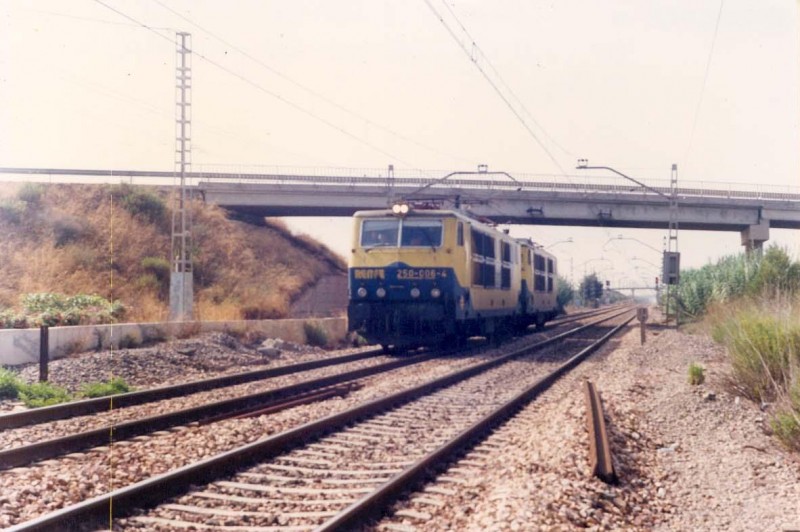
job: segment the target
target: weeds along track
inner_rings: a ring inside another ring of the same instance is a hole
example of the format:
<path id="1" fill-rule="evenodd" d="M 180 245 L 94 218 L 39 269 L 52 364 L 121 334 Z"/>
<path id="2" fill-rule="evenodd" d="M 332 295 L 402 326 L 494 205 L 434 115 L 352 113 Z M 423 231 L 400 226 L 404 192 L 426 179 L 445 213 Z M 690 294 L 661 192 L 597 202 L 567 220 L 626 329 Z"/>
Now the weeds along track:
<path id="1" fill-rule="evenodd" d="M 224 421 L 210 430 L 195 426 L 161 434 L 163 442 L 156 444 L 148 437 L 145 453 L 136 450 L 136 440 L 115 445 L 111 452 L 97 453 L 100 463 L 84 464 L 80 474 L 91 477 L 109 466 L 104 455 L 124 456 L 124 464 L 118 458 L 114 472 L 117 486 L 140 480 L 136 484 L 106 494 L 88 493 L 79 498 L 82 502 L 19 525 L 10 530 L 47 530 L 76 527 L 78 522 L 107 526 L 111 499 L 116 515 L 124 515 L 139 507 L 161 503 L 168 497 L 185 493 L 192 484 L 210 484 L 197 494 L 186 495 L 133 520 L 113 520 L 118 529 L 153 526 L 160 518 L 197 523 L 200 528 L 211 522 L 252 526 L 316 526 L 399 474 L 406 479 L 408 466 L 489 413 L 567 359 L 577 364 L 575 353 L 584 348 L 589 330 L 596 337 L 607 329 L 607 323 L 630 311 L 626 309 L 549 339 L 516 348 L 513 352 L 485 354 L 476 365 L 474 357 L 461 359 L 445 358 L 425 364 L 424 374 L 421 366 L 410 366 L 375 378 L 373 383 L 343 398 L 304 406 L 274 416 Z M 152 456 L 187 451 L 200 447 L 213 452 L 191 455 L 172 467 L 152 468 Z M 48 510 L 39 503 L 17 513 L 16 523 Z M 140 471 L 138 479 L 126 479 L 125 465 L 136 464 Z M 560 351 L 542 350 L 558 341 L 563 341 Z M 420 374 L 431 380 L 419 386 Z M 38 484 L 58 484 L 57 479 Z M 216 480 L 231 475 L 235 475 L 220 483 Z M 71 501 L 61 500 L 60 508 Z M 538 350 L 539 357 L 528 356 Z"/>

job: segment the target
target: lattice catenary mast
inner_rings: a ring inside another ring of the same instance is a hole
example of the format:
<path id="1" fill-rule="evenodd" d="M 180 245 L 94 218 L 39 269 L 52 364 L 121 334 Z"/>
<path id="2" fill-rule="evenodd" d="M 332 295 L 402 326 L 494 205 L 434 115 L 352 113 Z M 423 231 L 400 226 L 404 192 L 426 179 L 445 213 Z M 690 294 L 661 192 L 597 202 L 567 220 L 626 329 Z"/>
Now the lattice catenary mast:
<path id="1" fill-rule="evenodd" d="M 186 176 L 191 170 L 191 92 L 192 82 L 191 59 L 191 34 L 179 31 L 176 35 L 176 111 L 175 180 L 179 179 L 179 189 L 174 196 L 172 223 L 170 293 L 170 319 L 174 321 L 184 321 L 193 319 L 193 273 L 191 251 L 192 218 L 190 208 L 191 190 L 187 189 Z"/>
<path id="2" fill-rule="evenodd" d="M 665 323 L 669 322 L 670 318 L 674 317 L 677 328 L 679 321 L 679 311 L 677 297 L 680 278 L 680 254 L 678 250 L 678 206 L 677 183 L 677 165 L 673 163 L 671 171 L 669 205 L 669 222 L 667 240 L 663 260 L 663 279 L 665 286 Z"/>

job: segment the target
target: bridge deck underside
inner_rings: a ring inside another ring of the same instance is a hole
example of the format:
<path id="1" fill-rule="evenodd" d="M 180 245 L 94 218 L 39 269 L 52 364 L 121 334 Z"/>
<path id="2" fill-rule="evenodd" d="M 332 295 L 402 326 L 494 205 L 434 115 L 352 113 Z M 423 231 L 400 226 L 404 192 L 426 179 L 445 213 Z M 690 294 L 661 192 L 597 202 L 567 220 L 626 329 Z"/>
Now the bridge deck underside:
<path id="1" fill-rule="evenodd" d="M 477 216 L 486 217 L 499 223 L 539 225 L 638 228 L 667 228 L 670 209 L 665 198 L 651 194 L 635 193 L 569 192 L 563 191 L 505 190 L 436 186 L 419 193 L 416 187 L 383 187 L 293 184 L 201 183 L 198 187 L 207 201 L 236 212 L 258 216 L 349 216 L 359 210 L 386 208 L 394 200 L 412 197 L 416 203 L 426 203 L 451 208 L 456 200 Z M 680 195 L 679 200 L 679 221 L 681 229 L 723 231 L 740 231 L 769 219 L 771 228 L 800 229 L 800 203 L 786 200 L 760 200 Z"/>

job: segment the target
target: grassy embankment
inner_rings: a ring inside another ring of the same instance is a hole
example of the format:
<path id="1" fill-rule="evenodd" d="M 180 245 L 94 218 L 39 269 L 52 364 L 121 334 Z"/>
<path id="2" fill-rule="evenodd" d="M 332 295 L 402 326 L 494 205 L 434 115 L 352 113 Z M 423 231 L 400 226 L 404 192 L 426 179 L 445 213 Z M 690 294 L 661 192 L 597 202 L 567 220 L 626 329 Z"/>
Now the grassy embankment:
<path id="1" fill-rule="evenodd" d="M 164 321 L 168 316 L 169 264 L 171 213 L 168 193 L 155 188 L 103 185 L 71 185 L 5 184 L 0 187 L 0 327 L 13 327 L 119 321 Z M 191 206 L 194 221 L 193 248 L 196 315 L 200 320 L 256 319 L 286 317 L 292 301 L 324 275 L 344 273 L 344 261 L 325 246 L 305 236 L 293 236 L 279 220 L 253 220 L 254 224 L 229 219 L 222 209 L 195 201 Z"/>
<path id="2" fill-rule="evenodd" d="M 727 348 L 732 370 L 732 386 L 736 392 L 755 401 L 775 403 L 771 425 L 777 437 L 790 448 L 800 451 L 800 263 L 791 259 L 785 251 L 777 247 L 770 247 L 762 257 L 731 256 L 699 269 L 682 272 L 679 298 L 683 312 L 695 318 L 703 318 L 713 338 Z"/>

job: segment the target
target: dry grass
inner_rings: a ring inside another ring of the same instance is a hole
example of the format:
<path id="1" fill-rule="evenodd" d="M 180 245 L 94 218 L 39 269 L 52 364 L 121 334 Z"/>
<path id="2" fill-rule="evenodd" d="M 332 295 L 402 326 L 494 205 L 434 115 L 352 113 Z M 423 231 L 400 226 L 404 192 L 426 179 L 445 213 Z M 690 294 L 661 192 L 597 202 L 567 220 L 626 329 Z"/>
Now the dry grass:
<path id="1" fill-rule="evenodd" d="M 0 220 L 0 297 L 0 307 L 18 307 L 20 294 L 35 292 L 55 292 L 71 295 L 82 293 L 95 294 L 121 301 L 129 308 L 128 319 L 132 321 L 162 321 L 168 312 L 165 291 L 145 278 L 151 273 L 141 264 L 144 257 L 168 257 L 170 245 L 169 225 L 126 210 L 122 198 L 111 196 L 120 189 L 104 185 L 43 185 L 38 208 L 24 210 L 18 223 Z M 260 227 L 228 219 L 222 209 L 197 202 L 192 205 L 194 219 L 195 275 L 196 308 L 200 319 L 209 320 L 243 319 L 249 315 L 284 317 L 292 301 L 324 274 L 345 270 L 344 261 L 324 246 L 305 237 L 294 238 L 281 221 L 271 220 Z M 63 241 L 63 220 L 80 220 L 81 229 Z M 17 192 L 14 184 L 0 185 L 0 197 L 13 197 Z M 169 206 L 171 201 L 166 193 L 151 188 Z"/>
<path id="2" fill-rule="evenodd" d="M 715 340 L 726 346 L 733 372 L 732 385 L 738 393 L 760 402 L 775 402 L 776 408 L 772 421 L 772 428 L 781 440 L 790 448 L 800 450 L 800 303 L 795 297 L 765 297 L 760 299 L 741 300 L 729 305 L 719 305 L 710 309 L 706 321 L 710 325 L 711 333 Z"/>

